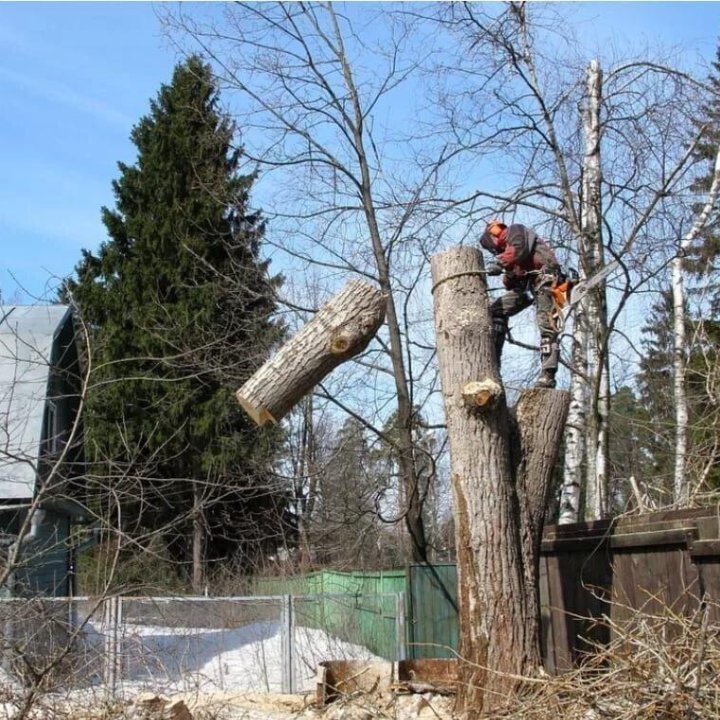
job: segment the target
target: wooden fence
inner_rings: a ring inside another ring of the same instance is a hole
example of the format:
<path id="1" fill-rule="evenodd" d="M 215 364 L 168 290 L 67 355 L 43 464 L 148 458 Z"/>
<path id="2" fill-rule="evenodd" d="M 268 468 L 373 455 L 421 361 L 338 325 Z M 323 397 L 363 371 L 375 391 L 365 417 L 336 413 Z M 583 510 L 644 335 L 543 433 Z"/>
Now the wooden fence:
<path id="1" fill-rule="evenodd" d="M 701 509 L 654 513 L 609 521 L 547 527 L 545 532 L 541 550 L 540 579 L 544 659 L 547 671 L 556 673 L 565 671 L 577 664 L 588 649 L 588 641 L 605 643 L 611 639 L 608 626 L 593 621 L 606 616 L 620 623 L 629 619 L 638 610 L 650 613 L 664 612 L 666 608 L 683 615 L 695 612 L 704 598 L 720 603 L 720 506 Z M 710 606 L 710 622 L 720 622 L 718 605 Z"/>

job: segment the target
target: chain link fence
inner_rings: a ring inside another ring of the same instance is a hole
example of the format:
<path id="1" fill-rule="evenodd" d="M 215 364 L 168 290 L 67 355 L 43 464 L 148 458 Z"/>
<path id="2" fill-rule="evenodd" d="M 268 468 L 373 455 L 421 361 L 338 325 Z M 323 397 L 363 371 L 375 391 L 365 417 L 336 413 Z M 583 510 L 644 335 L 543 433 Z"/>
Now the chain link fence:
<path id="1" fill-rule="evenodd" d="M 100 686 L 111 696 L 143 691 L 163 692 L 225 690 L 263 692 L 295 692 L 313 689 L 316 667 L 323 660 L 405 659 L 405 618 L 403 593 L 375 595 L 335 595 L 242 597 L 113 597 L 100 600 L 89 598 L 0 599 L 0 665 L 9 680 L 25 687 L 35 685 L 44 690 L 69 690 Z"/>

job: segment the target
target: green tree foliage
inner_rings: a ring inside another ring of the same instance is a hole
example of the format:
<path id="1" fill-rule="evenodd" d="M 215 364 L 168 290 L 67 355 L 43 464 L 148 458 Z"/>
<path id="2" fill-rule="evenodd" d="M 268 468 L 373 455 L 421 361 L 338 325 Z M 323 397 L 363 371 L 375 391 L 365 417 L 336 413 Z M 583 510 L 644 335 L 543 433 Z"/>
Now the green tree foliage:
<path id="1" fill-rule="evenodd" d="M 322 462 L 318 502 L 311 538 L 311 546 L 316 550 L 316 560 L 322 564 L 348 569 L 384 567 L 391 563 L 385 555 L 384 528 L 377 518 L 383 500 L 384 482 L 381 468 L 370 444 L 364 426 L 358 421 L 350 416 L 333 436 Z"/>
<path id="2" fill-rule="evenodd" d="M 673 395 L 673 368 L 672 295 L 667 291 L 652 309 L 647 324 L 643 330 L 645 355 L 641 362 L 638 380 L 641 408 L 635 411 L 638 439 L 646 459 L 646 470 L 639 475 L 658 490 L 667 493 L 664 502 L 669 498 L 673 472 L 675 432 L 675 411 Z M 688 472 L 691 486 L 706 489 L 720 486 L 720 370 L 718 366 L 720 342 L 720 323 L 712 318 L 687 316 L 686 336 L 689 342 L 686 382 L 689 408 L 689 435 Z"/>
<path id="3" fill-rule="evenodd" d="M 691 409 L 691 450 L 690 465 L 701 484 L 701 489 L 713 490 L 720 489 L 720 322 L 715 314 L 715 318 L 703 318 L 694 322 L 693 327 L 695 341 L 688 365 L 688 392 Z"/>
<path id="4" fill-rule="evenodd" d="M 651 309 L 647 323 L 643 330 L 644 357 L 641 361 L 638 379 L 640 402 L 648 422 L 649 437 L 647 441 L 648 450 L 647 465 L 643 476 L 652 480 L 654 486 L 670 493 L 673 474 L 675 426 L 675 410 L 673 398 L 673 319 L 672 296 L 670 292 L 664 292 L 660 299 Z"/>
<path id="5" fill-rule="evenodd" d="M 651 448 L 653 441 L 653 426 L 648 411 L 631 387 L 622 386 L 613 394 L 610 421 L 610 470 L 612 511 L 623 512 L 634 503 L 630 481 L 632 477 L 639 488 L 646 488 L 649 481 L 653 481 L 654 459 Z"/>
<path id="6" fill-rule="evenodd" d="M 103 486 L 121 500 L 125 532 L 163 532 L 172 556 L 182 562 L 188 561 L 194 519 L 201 524 L 207 560 L 243 560 L 263 545 L 273 545 L 285 499 L 268 481 L 268 470 L 279 442 L 276 430 L 259 430 L 247 420 L 231 394 L 265 359 L 270 348 L 283 334 L 274 320 L 274 290 L 281 278 L 268 276 L 268 264 L 258 257 L 265 227 L 260 214 L 249 209 L 249 194 L 254 178 L 240 173 L 241 152 L 233 148 L 234 126 L 220 110 L 218 92 L 208 66 L 195 56 L 176 67 L 171 84 L 162 86 L 147 115 L 134 126 L 131 137 L 138 151 L 134 165 L 119 164 L 120 178 L 112 183 L 117 207 L 101 211 L 109 237 L 96 254 L 86 250 L 76 269 L 77 278 L 65 284 L 62 294 L 73 299 L 92 331 L 93 388 L 90 395 L 87 436 Z"/>

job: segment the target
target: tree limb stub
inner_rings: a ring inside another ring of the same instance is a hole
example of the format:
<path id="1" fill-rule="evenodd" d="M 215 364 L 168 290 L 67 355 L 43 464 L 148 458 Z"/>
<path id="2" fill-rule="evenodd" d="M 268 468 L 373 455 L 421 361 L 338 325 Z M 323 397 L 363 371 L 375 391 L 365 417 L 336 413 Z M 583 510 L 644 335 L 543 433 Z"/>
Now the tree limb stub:
<path id="1" fill-rule="evenodd" d="M 491 379 L 486 379 L 482 381 L 473 381 L 466 384 L 462 390 L 462 397 L 466 407 L 472 410 L 480 410 L 492 407 L 495 403 L 503 394 L 503 389 L 500 384 Z"/>
<path id="2" fill-rule="evenodd" d="M 277 423 L 316 385 L 321 381 L 337 366 L 362 352 L 380 327 L 385 317 L 386 297 L 379 289 L 363 281 L 351 280 L 318 310 L 315 316 L 284 344 L 276 354 L 255 372 L 236 393 L 237 400 L 257 425 L 261 426 L 269 421 Z"/>
<path id="3" fill-rule="evenodd" d="M 530 389 L 522 393 L 515 409 L 511 446 L 512 458 L 515 472 L 521 523 L 520 530 L 525 578 L 525 586 L 529 604 L 528 610 L 529 620 L 539 627 L 540 616 L 538 585 L 539 560 L 545 512 L 552 492 L 553 473 L 557 459 L 570 402 L 569 392 L 556 389 Z"/>

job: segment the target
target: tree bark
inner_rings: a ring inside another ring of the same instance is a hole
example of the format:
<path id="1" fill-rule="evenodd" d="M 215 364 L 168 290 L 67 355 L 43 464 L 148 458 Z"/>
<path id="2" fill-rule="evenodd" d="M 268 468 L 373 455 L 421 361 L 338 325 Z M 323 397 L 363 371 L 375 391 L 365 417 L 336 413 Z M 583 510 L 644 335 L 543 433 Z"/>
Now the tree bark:
<path id="1" fill-rule="evenodd" d="M 521 515 L 521 535 L 525 588 L 528 601 L 528 620 L 538 631 L 540 620 L 540 604 L 538 580 L 540 551 L 546 510 L 551 499 L 553 474 L 570 403 L 570 396 L 566 391 L 533 389 L 522 392 L 514 413 L 516 421 L 512 446 L 514 469 Z M 539 663 L 540 661 L 539 634 L 536 639 Z"/>
<path id="2" fill-rule="evenodd" d="M 598 519 L 606 515 L 608 508 L 608 497 L 609 397 L 609 364 L 607 360 L 607 316 L 606 283 L 602 283 L 587 296 L 587 323 L 589 398 L 589 411 L 587 415 L 587 469 L 585 515 L 586 520 Z M 583 129 L 585 141 L 585 154 L 583 162 L 583 182 L 581 255 L 582 269 L 589 278 L 604 266 L 604 253 L 602 233 L 601 184 L 602 175 L 600 151 L 601 131 L 600 112 L 602 97 L 602 71 L 597 60 L 592 60 L 588 66 L 586 83 L 587 91 L 586 105 L 583 111 Z"/>
<path id="3" fill-rule="evenodd" d="M 563 477 L 560 499 L 558 523 L 563 524 L 573 523 L 579 520 L 581 493 L 586 446 L 586 428 L 589 397 L 587 378 L 587 328 L 585 303 L 584 298 L 577 306 L 574 316 L 572 339 L 572 368 L 570 384 L 570 403 L 565 434 L 565 447 Z"/>
<path id="4" fill-rule="evenodd" d="M 298 471 L 300 477 L 308 479 L 307 495 L 299 501 L 298 528 L 298 540 L 300 548 L 300 566 L 303 572 L 312 568 L 313 556 L 310 544 L 309 532 L 314 512 L 317 493 L 318 478 L 316 458 L 315 428 L 313 402 L 313 397 L 310 393 L 305 400 L 303 410 L 301 453 Z"/>
<path id="5" fill-rule="evenodd" d="M 462 692 L 459 705 L 468 714 L 490 711 L 502 706 L 522 675 L 535 674 L 540 664 L 539 630 L 535 600 L 537 539 L 542 523 L 552 467 L 558 451 L 569 398 L 563 391 L 533 390 L 520 400 L 516 423 L 508 411 L 495 356 L 482 256 L 476 248 L 458 246 L 431 258 L 435 312 L 436 341 L 450 447 L 452 481 L 456 510 L 456 532 Z"/>
<path id="6" fill-rule="evenodd" d="M 686 467 L 687 445 L 688 405 L 685 381 L 687 365 L 686 354 L 687 345 L 685 327 L 686 319 L 683 268 L 682 257 L 673 258 L 671 275 L 673 306 L 673 383 L 675 410 L 675 446 L 673 488 L 673 498 L 676 505 L 683 506 L 687 504 L 687 487 L 685 473 Z"/>
<path id="7" fill-rule="evenodd" d="M 199 485 L 196 481 L 193 485 L 193 513 L 192 520 L 193 524 L 192 549 L 192 586 L 193 592 L 197 595 L 202 594 L 204 581 L 203 563 L 204 557 L 204 527 L 202 507 L 202 499 Z"/>
<path id="8" fill-rule="evenodd" d="M 342 290 L 321 307 L 313 318 L 295 335 L 235 393 L 238 401 L 251 418 L 261 427 L 268 421 L 277 423 L 318 383 L 338 365 L 355 356 L 364 350 L 384 320 L 387 298 L 381 291 L 365 282 L 354 280 L 348 282 Z"/>

